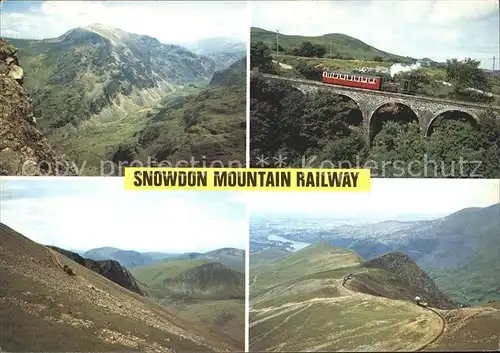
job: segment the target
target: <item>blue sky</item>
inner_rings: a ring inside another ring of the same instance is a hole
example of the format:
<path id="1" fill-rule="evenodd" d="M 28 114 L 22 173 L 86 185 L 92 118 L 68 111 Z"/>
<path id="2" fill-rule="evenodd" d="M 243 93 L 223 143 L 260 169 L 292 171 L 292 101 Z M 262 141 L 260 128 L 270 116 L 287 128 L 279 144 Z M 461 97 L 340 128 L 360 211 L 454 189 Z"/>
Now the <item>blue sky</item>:
<path id="1" fill-rule="evenodd" d="M 203 252 L 225 247 L 246 248 L 248 229 L 245 203 L 235 194 L 220 192 L 144 192 L 124 191 L 123 178 L 83 178 L 79 180 L 58 178 L 58 180 L 10 179 L 1 179 L 1 192 L 0 221 L 38 243 L 54 245 L 69 249 L 84 250 L 92 248 L 107 246 L 140 251 Z"/>
<path id="2" fill-rule="evenodd" d="M 498 0 L 403 0 L 354 1 L 300 1 L 296 2 L 280 1 L 270 2 L 252 1 L 250 6 L 252 14 L 252 26 L 274 31 L 278 28 L 281 33 L 298 35 L 317 36 L 329 33 L 343 33 L 359 39 L 379 49 L 393 53 L 418 58 L 428 57 L 438 61 L 443 61 L 449 57 L 465 58 L 469 57 L 481 60 L 483 68 L 492 69 L 492 57 L 496 56 L 496 69 L 500 68 L 499 27 L 499 12 L 500 4 Z"/>
<path id="3" fill-rule="evenodd" d="M 464 208 L 473 207 L 486 207 L 500 202 L 500 184 L 498 180 L 488 179 L 371 179 L 371 192 L 350 193 L 282 192 L 277 193 L 271 192 L 250 193 L 242 196 L 245 200 L 252 215 L 271 216 L 275 215 L 294 216 L 303 218 L 326 217 L 332 220 L 360 220 L 367 221 L 404 220 L 420 218 L 435 218 L 445 216 Z"/>
<path id="4" fill-rule="evenodd" d="M 56 37 L 73 28 L 80 27 L 95 23 L 99 23 L 134 33 L 150 35 L 165 43 L 183 43 L 196 41 L 203 38 L 222 36 L 235 38 L 243 41 L 247 41 L 249 24 L 249 15 L 244 1 L 231 2 L 227 1 L 212 2 L 208 1 L 179 2 L 155 1 L 118 2 L 112 1 L 105 2 L 95 1 L 43 1 L 23 2 L 16 0 L 2 1 L 2 13 L 1 24 L 2 36 L 17 38 L 28 38 L 39 39 Z"/>

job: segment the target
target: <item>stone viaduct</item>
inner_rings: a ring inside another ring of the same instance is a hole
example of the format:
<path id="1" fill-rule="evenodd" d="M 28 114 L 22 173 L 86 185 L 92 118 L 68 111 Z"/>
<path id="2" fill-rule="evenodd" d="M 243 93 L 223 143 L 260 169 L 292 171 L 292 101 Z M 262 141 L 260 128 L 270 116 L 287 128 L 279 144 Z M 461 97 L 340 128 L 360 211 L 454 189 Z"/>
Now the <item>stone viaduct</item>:
<path id="1" fill-rule="evenodd" d="M 376 111 L 384 105 L 390 103 L 399 103 L 408 107 L 414 112 L 418 119 L 421 131 L 425 136 L 429 136 L 431 126 L 436 119 L 442 114 L 446 112 L 455 111 L 466 113 L 475 121 L 479 121 L 479 113 L 491 108 L 500 119 L 500 107 L 459 101 L 446 100 L 438 98 L 409 95 L 397 93 L 362 89 L 325 84 L 318 81 L 290 78 L 266 74 L 261 75 L 268 80 L 275 80 L 289 83 L 297 89 L 307 94 L 319 90 L 328 90 L 335 94 L 345 96 L 356 102 L 362 114 L 363 120 L 363 128 L 367 135 L 370 136 L 371 121 Z"/>

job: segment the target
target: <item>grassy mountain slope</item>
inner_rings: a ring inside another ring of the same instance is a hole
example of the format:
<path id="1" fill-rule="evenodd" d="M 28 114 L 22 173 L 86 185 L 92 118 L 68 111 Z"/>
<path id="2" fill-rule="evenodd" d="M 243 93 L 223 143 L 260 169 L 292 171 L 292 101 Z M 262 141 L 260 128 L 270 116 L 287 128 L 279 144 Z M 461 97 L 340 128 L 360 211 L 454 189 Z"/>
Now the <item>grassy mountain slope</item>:
<path id="1" fill-rule="evenodd" d="M 206 325 L 219 327 L 225 335 L 241 349 L 244 349 L 244 301 L 245 295 L 244 274 L 233 270 L 217 262 L 212 261 L 206 259 L 188 259 L 171 261 L 134 268 L 130 271 L 145 287 L 145 291 L 162 305 L 168 308 L 181 317 Z"/>
<path id="2" fill-rule="evenodd" d="M 432 311 L 416 305 L 411 300 L 416 292 L 425 300 L 438 305 L 450 302 L 432 284 L 431 280 L 406 257 L 403 262 L 398 254 L 388 256 L 364 263 L 357 254 L 349 250 L 333 248 L 324 243 L 319 243 L 298 251 L 284 258 L 263 262 L 251 268 L 250 307 L 250 350 L 299 351 L 375 351 L 418 350 L 437 339 L 432 347 L 441 350 L 461 345 L 452 342 L 454 336 L 475 334 L 476 341 L 467 343 L 476 349 L 494 349 L 500 335 L 491 331 L 479 333 L 473 330 L 480 322 L 489 323 L 498 329 L 500 325 L 500 311 L 490 306 L 477 309 L 478 321 L 469 327 L 465 326 L 472 321 L 467 312 L 448 306 L 451 310 L 433 309 L 445 315 L 454 315 L 453 330 L 443 332 L 443 321 L 439 315 Z M 343 279 L 350 272 L 354 277 L 343 286 Z"/>
<path id="3" fill-rule="evenodd" d="M 226 165 L 231 161 L 239 161 L 244 165 L 245 158 L 246 104 L 246 59 L 243 58 L 226 69 L 216 74 L 217 80 L 198 93 L 183 96 L 164 101 L 161 108 L 151 118 L 152 123 L 142 130 L 137 137 L 138 143 L 141 148 L 136 154 L 137 158 L 144 158 L 144 156 L 155 156 L 158 161 L 167 160 L 175 162 L 181 160 L 189 161 L 192 157 L 201 164 L 204 160 L 208 166 L 217 159 Z"/>
<path id="4" fill-rule="evenodd" d="M 279 44 L 284 50 L 289 50 L 300 47 L 302 43 L 307 41 L 315 44 L 322 45 L 327 49 L 327 53 L 331 53 L 345 57 L 353 57 L 359 60 L 372 60 L 376 57 L 380 57 L 384 60 L 393 59 L 402 61 L 408 61 L 406 57 L 386 52 L 375 48 L 357 39 L 344 34 L 335 33 L 327 34 L 320 36 L 309 36 L 289 35 L 280 33 L 278 38 Z M 252 43 L 261 41 L 276 51 L 276 32 L 270 31 L 261 28 L 251 27 L 251 39 Z"/>
<path id="5" fill-rule="evenodd" d="M 115 28 L 110 28 L 99 25 L 93 25 L 74 29 L 57 38 L 42 40 L 27 40 L 11 39 L 12 44 L 18 47 L 19 58 L 25 72 L 25 85 L 33 100 L 34 112 L 41 130 L 58 151 L 64 151 L 81 166 L 85 162 L 85 174 L 93 175 L 100 174 L 101 161 L 128 162 L 137 157 L 147 161 L 149 156 L 158 160 L 171 159 L 190 159 L 193 154 L 201 160 L 203 154 L 215 159 L 219 156 L 243 158 L 244 154 L 244 130 L 245 104 L 240 103 L 246 98 L 245 87 L 207 87 L 218 67 L 213 59 L 200 55 L 180 46 L 163 44 L 154 38 L 125 32 Z M 185 110 L 192 106 L 193 110 Z"/>
<path id="6" fill-rule="evenodd" d="M 276 248 L 269 248 L 251 253 L 250 254 L 250 265 L 253 266 L 257 265 L 262 262 L 267 262 L 272 260 L 276 260 L 282 257 L 284 257 L 290 254 L 290 252 L 284 249 L 275 247 Z"/>
<path id="7" fill-rule="evenodd" d="M 54 255 L 51 250 L 28 239 L 4 225 L 0 223 L 0 262 L 2 269 L 0 292 L 2 307 L 0 314 L 2 325 L 2 349 L 9 351 L 31 351 L 35 350 L 54 351 L 139 351 L 151 352 L 184 351 L 225 351 L 238 349 L 232 342 L 209 327 L 203 327 L 185 320 L 180 319 L 149 299 L 127 290 L 96 273 L 63 256 L 59 258 Z M 74 268 L 75 276 L 69 275 L 61 269 L 64 264 Z"/>
<path id="8" fill-rule="evenodd" d="M 256 284 L 251 287 L 251 293 L 257 292 L 294 279 L 298 276 L 302 277 L 330 269 L 337 269 L 340 267 L 349 267 L 358 265 L 362 262 L 361 258 L 355 256 L 350 252 L 344 250 L 331 247 L 325 242 L 312 245 L 288 256 L 274 261 L 264 263 L 251 268 L 251 278 L 257 276 Z M 272 272 L 268 270 L 272 268 Z"/>
<path id="9" fill-rule="evenodd" d="M 418 263 L 434 277 L 437 284 L 454 299 L 471 304 L 483 303 L 492 300 L 500 301 L 500 263 L 498 254 L 500 254 L 500 203 L 484 208 L 471 208 L 465 209 L 441 219 L 429 233 L 430 237 L 440 239 L 440 244 L 432 252 L 418 260 Z"/>
<path id="10" fill-rule="evenodd" d="M 150 265 L 137 267 L 131 270 L 132 274 L 136 278 L 142 283 L 146 284 L 149 288 L 152 294 L 159 296 L 163 296 L 169 289 L 165 287 L 164 282 L 173 277 L 177 276 L 190 269 L 209 263 L 208 261 L 202 260 L 178 260 L 164 263 L 157 263 Z"/>

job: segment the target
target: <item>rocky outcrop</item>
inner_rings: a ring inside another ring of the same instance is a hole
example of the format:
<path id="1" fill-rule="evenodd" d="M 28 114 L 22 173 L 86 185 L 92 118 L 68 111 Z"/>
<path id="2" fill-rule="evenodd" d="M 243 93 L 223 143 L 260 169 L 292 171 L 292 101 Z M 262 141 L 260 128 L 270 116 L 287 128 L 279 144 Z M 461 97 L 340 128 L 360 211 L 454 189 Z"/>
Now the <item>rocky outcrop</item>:
<path id="1" fill-rule="evenodd" d="M 453 301 L 441 292 L 432 279 L 412 260 L 405 253 L 399 252 L 391 252 L 364 262 L 361 267 L 384 270 L 385 276 L 372 276 L 368 273 L 353 276 L 359 280 L 353 284 L 360 291 L 376 295 L 397 299 L 414 300 L 415 296 L 419 296 L 425 302 L 430 306 L 442 309 L 452 309 L 458 307 Z"/>
<path id="2" fill-rule="evenodd" d="M 33 113 L 32 101 L 23 87 L 24 75 L 23 69 L 19 64 L 16 54 L 16 48 L 10 44 L 4 39 L 0 37 L 0 175 L 76 175 L 76 166 L 67 156 L 58 154 L 51 146 L 49 142 L 36 127 L 36 119 Z"/>
<path id="3" fill-rule="evenodd" d="M 53 249 L 81 265 L 105 277 L 126 289 L 144 296 L 144 294 L 137 283 L 135 279 L 127 269 L 120 265 L 120 263 L 114 260 L 104 260 L 94 261 L 94 260 L 85 258 L 76 253 L 52 246 L 49 247 Z"/>

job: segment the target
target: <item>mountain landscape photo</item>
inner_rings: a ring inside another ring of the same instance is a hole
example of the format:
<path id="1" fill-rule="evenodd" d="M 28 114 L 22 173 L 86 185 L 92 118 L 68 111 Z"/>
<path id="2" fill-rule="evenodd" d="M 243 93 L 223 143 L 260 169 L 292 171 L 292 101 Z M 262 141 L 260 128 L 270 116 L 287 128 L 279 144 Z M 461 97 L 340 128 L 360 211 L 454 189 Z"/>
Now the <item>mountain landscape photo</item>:
<path id="1" fill-rule="evenodd" d="M 36 163 L 46 159 L 52 167 L 62 157 L 70 175 L 119 175 L 122 167 L 134 161 L 155 166 L 194 160 L 198 163 L 211 163 L 218 161 L 226 166 L 231 160 L 244 164 L 245 148 L 246 74 L 246 43 L 233 33 L 239 28 L 226 28 L 227 37 L 209 34 L 223 30 L 222 17 L 203 20 L 187 34 L 179 27 L 176 37 L 168 19 L 198 12 L 194 5 L 184 4 L 172 10 L 169 4 L 82 4 L 82 12 L 88 15 L 74 18 L 74 13 L 63 4 L 32 3 L 27 9 L 14 3 L 3 3 L 2 38 L 0 52 L 4 106 L 1 157 L 2 174 L 21 175 L 18 156 Z M 127 11 L 143 11 L 156 18 L 163 12 L 164 28 L 147 25 L 140 28 L 125 20 Z M 26 26 L 34 31 L 17 27 L 16 16 L 27 16 L 26 11 L 48 25 L 40 33 L 38 23 Z M 52 11 L 69 11 L 63 24 L 54 28 Z M 99 5 L 106 11 L 125 17 L 103 19 L 96 11 Z M 237 16 L 245 7 L 234 5 L 226 8 L 224 12 Z M 38 174 L 63 174 L 53 168 L 41 170 Z M 46 11 L 49 17 L 40 18 Z M 25 167 L 23 173 L 32 173 Z"/>
<path id="2" fill-rule="evenodd" d="M 293 210 L 271 212 L 274 205 L 268 205 L 251 217 L 250 248 L 250 310 L 249 339 L 250 349 L 260 351 L 396 351 L 427 350 L 431 351 L 496 350 L 500 339 L 500 267 L 500 204 L 498 184 L 484 180 L 466 185 L 467 181 L 445 181 L 453 186 L 436 185 L 438 180 L 419 180 L 418 193 L 401 188 L 396 192 L 387 192 L 393 182 L 384 184 L 382 180 L 374 180 L 372 193 L 349 204 L 348 197 L 337 200 L 338 205 L 333 207 L 326 197 L 303 197 Z M 418 212 L 412 204 L 422 205 L 421 200 L 431 196 L 444 199 L 427 211 Z M 470 205 L 449 213 L 443 207 L 454 196 L 456 205 Z M 373 206 L 380 196 L 385 194 L 384 205 L 378 212 Z M 296 218 L 300 209 L 303 213 L 303 219 Z M 307 212 L 302 205 L 312 205 Z M 324 200 L 323 206 L 318 206 L 319 200 Z"/>
<path id="3" fill-rule="evenodd" d="M 244 246 L 247 232 L 244 207 L 231 204 L 232 214 L 212 212 L 208 215 L 199 212 L 203 207 L 217 205 L 223 212 L 229 201 L 221 195 L 214 199 L 198 197 L 184 199 L 157 197 L 156 205 L 164 204 L 155 212 L 151 197 L 131 197 L 146 216 L 158 216 L 175 204 L 185 216 L 212 227 L 214 231 L 201 233 L 209 238 L 208 242 L 199 236 L 200 228 L 196 226 L 171 226 L 165 238 L 154 236 L 153 226 L 128 224 L 116 229 L 125 208 L 119 209 L 120 201 L 110 201 L 115 193 L 122 193 L 121 186 L 111 178 L 105 187 L 92 180 L 76 184 L 71 181 L 32 181 L 2 180 L 2 193 L 0 231 L 0 261 L 2 268 L 2 323 L 1 346 L 5 351 L 24 351 L 39 349 L 50 351 L 75 350 L 167 352 L 186 351 L 243 351 L 245 347 L 245 256 Z M 99 222 L 80 226 L 68 235 L 68 231 L 81 215 L 65 214 L 61 202 L 86 209 L 85 217 Z M 103 211 L 98 205 L 104 203 L 117 209 L 116 213 L 108 211 L 105 217 L 99 218 Z M 162 216 L 165 222 L 182 221 L 182 216 L 171 211 L 172 216 Z M 149 233 L 137 241 L 134 235 L 137 229 Z M 85 247 L 105 243 L 113 246 Z M 62 183 L 66 194 L 58 194 Z M 109 232 L 114 227 L 118 236 Z M 142 212 L 132 207 L 137 215 Z M 145 245 L 156 240 L 156 245 Z M 220 231 L 221 225 L 228 232 Z"/>
<path id="4" fill-rule="evenodd" d="M 499 60 L 500 27 L 498 2 L 493 0 L 482 1 L 466 0 L 454 3 L 434 0 L 422 0 L 418 2 L 396 1 L 389 6 L 385 1 L 373 0 L 351 2 L 330 0 L 318 2 L 301 2 L 292 10 L 280 2 L 259 2 L 252 6 L 252 17 L 250 59 L 250 166 L 259 167 L 263 156 L 275 157 L 274 165 L 299 168 L 310 160 L 309 167 L 321 168 L 322 163 L 338 167 L 369 166 L 373 176 L 395 178 L 499 178 L 500 91 Z M 470 41 L 467 35 L 479 29 L 476 40 Z M 457 165 L 465 159 L 468 166 L 458 170 Z M 436 163 L 428 167 L 427 160 Z"/>

